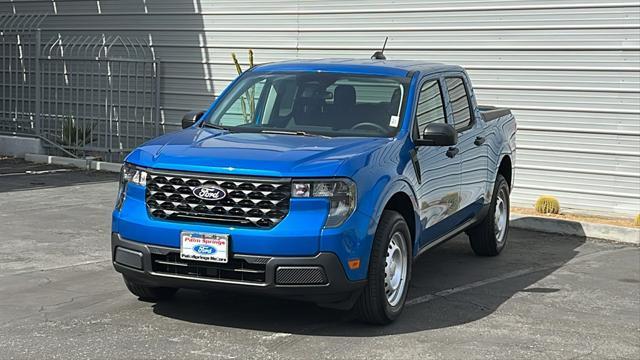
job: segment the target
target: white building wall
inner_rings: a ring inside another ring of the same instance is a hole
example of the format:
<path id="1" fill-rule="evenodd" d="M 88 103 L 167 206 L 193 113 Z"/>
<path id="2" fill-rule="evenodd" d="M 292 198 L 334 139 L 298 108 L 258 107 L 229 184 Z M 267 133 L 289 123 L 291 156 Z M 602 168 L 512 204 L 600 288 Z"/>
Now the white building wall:
<path id="1" fill-rule="evenodd" d="M 275 0 L 269 1 L 136 0 L 0 0 L 0 12 L 32 13 L 45 12 L 52 14 L 43 25 L 46 34 L 89 32 L 117 32 L 148 38 L 162 62 L 162 95 L 163 117 L 168 131 L 176 128 L 182 113 L 207 106 L 215 94 L 219 94 L 236 74 L 229 55 L 234 51 L 246 63 L 246 50 L 255 49 L 257 63 L 297 58 L 342 57 L 367 57 L 389 36 L 386 56 L 392 59 L 422 59 L 459 64 L 467 68 L 474 83 L 480 103 L 512 108 L 519 123 L 515 204 L 529 206 L 540 193 L 556 195 L 564 207 L 599 213 L 634 214 L 640 212 L 640 2 L 634 1 L 556 0 L 514 0 L 492 1 L 469 0 L 441 1 Z"/>

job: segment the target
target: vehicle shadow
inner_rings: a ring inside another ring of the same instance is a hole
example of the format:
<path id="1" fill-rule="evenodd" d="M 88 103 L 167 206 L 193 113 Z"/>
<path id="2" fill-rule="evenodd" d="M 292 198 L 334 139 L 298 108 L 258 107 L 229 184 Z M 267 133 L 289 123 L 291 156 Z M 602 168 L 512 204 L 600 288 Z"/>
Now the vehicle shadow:
<path id="1" fill-rule="evenodd" d="M 119 175 L 115 173 L 92 171 L 84 171 L 80 169 L 54 165 L 30 163 L 18 158 L 4 158 L 0 160 L 0 193 L 59 187 L 91 183 L 113 182 L 118 180 Z"/>
<path id="2" fill-rule="evenodd" d="M 500 256 L 492 258 L 476 257 L 470 249 L 466 236 L 462 235 L 434 249 L 418 259 L 414 265 L 414 274 L 408 298 L 409 304 L 400 318 L 389 326 L 372 326 L 358 321 L 354 313 L 320 308 L 312 304 L 243 294 L 207 293 L 183 290 L 172 300 L 155 304 L 153 309 L 156 314 L 189 322 L 234 328 L 296 334 L 324 336 L 376 336 L 405 333 L 456 326 L 481 319 L 491 314 L 512 297 L 521 292 L 532 293 L 542 298 L 548 294 L 565 290 L 560 288 L 546 288 L 535 284 L 575 257 L 585 237 L 567 237 L 512 229 L 508 246 Z"/>

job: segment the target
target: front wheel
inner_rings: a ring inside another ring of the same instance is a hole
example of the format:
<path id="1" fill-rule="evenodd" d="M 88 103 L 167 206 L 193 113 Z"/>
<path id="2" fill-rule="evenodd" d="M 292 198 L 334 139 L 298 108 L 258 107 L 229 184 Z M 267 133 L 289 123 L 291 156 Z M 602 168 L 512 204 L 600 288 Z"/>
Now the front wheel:
<path id="1" fill-rule="evenodd" d="M 403 310 L 408 290 L 412 264 L 412 243 L 409 228 L 404 218 L 398 213 L 394 211 L 384 211 L 375 235 L 368 272 L 368 281 L 356 305 L 362 319 L 372 324 L 388 324 L 397 318 Z"/>
<path id="2" fill-rule="evenodd" d="M 509 185 L 502 175 L 498 175 L 496 181 L 492 198 L 489 210 L 483 221 L 467 232 L 473 251 L 480 256 L 496 256 L 502 251 L 506 244 L 509 230 L 510 200 L 509 195 Z"/>

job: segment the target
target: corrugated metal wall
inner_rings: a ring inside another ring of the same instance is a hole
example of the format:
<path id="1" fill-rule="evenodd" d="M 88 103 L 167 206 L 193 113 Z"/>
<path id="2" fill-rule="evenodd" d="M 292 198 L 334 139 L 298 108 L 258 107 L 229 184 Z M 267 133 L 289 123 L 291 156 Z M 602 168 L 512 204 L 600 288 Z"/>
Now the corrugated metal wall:
<path id="1" fill-rule="evenodd" d="M 274 0 L 270 1 L 140 0 L 0 0 L 0 12 L 34 13 L 45 12 L 52 14 L 42 27 L 50 33 L 71 33 L 100 31 L 126 33 L 147 38 L 163 63 L 162 106 L 167 131 L 174 129 L 184 111 L 206 107 L 235 75 L 229 54 L 235 50 L 241 59 L 246 59 L 246 49 L 255 49 L 257 63 L 295 58 L 340 57 L 367 57 L 389 36 L 387 56 L 391 58 L 426 59 L 463 65 L 469 70 L 481 103 L 511 107 L 519 122 L 518 165 L 514 203 L 528 206 L 542 193 L 557 195 L 564 206 L 590 212 L 632 214 L 640 212 L 640 5 L 639 1 L 549 0 L 480 1 L 476 0 L 438 1 Z"/>

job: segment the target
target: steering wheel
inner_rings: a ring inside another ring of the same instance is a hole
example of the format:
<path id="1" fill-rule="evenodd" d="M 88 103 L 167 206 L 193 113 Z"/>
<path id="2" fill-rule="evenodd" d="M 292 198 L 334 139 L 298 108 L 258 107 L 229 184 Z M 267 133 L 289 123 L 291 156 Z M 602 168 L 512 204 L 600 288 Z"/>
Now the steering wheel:
<path id="1" fill-rule="evenodd" d="M 387 133 L 388 131 L 388 129 L 386 129 L 380 125 L 375 123 L 369 122 L 363 122 L 355 125 L 350 129 L 354 130 L 363 127 L 370 127 L 374 128 L 382 133 Z"/>

